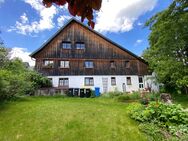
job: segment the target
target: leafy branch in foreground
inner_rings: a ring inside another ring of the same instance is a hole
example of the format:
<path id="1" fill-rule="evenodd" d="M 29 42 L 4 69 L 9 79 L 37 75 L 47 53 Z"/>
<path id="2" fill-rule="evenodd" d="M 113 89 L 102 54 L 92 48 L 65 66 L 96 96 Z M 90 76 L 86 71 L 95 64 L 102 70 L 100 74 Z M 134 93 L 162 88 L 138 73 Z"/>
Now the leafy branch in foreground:
<path id="1" fill-rule="evenodd" d="M 74 16 L 80 16 L 81 18 L 82 23 L 86 17 L 88 20 L 88 25 L 92 27 L 93 29 L 95 24 L 93 20 L 94 18 L 93 14 L 95 10 L 96 11 L 99 11 L 101 7 L 102 0 L 43 0 L 43 4 L 47 7 L 51 7 L 53 3 L 57 5 L 62 6 L 66 4 L 68 4 L 68 9 L 70 14 Z"/>

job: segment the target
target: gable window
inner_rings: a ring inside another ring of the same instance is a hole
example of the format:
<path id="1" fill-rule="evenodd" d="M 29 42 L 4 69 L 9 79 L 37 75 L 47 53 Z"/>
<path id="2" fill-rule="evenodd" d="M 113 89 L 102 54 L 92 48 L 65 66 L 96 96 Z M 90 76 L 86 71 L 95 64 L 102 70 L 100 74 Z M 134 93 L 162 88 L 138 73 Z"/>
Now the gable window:
<path id="1" fill-rule="evenodd" d="M 60 61 L 60 68 L 69 68 L 69 61 Z"/>
<path id="2" fill-rule="evenodd" d="M 50 60 L 44 60 L 44 66 L 47 67 L 53 67 L 54 63 L 54 61 Z"/>
<path id="3" fill-rule="evenodd" d="M 115 68 L 115 62 L 114 61 L 110 61 L 110 68 Z"/>
<path id="4" fill-rule="evenodd" d="M 93 61 L 85 61 L 85 68 L 93 68 L 94 66 L 94 65 Z"/>
<path id="5" fill-rule="evenodd" d="M 94 81 L 93 77 L 86 77 L 85 80 L 85 86 L 93 86 L 94 85 Z"/>
<path id="6" fill-rule="evenodd" d="M 132 84 L 131 81 L 131 77 L 127 77 L 126 80 L 127 78 L 127 85 L 131 85 Z"/>
<path id="7" fill-rule="evenodd" d="M 62 47 L 64 49 L 71 49 L 71 42 L 62 42 L 61 48 Z"/>
<path id="8" fill-rule="evenodd" d="M 125 61 L 125 68 L 130 68 L 130 61 Z"/>
<path id="9" fill-rule="evenodd" d="M 138 78 L 139 83 L 139 87 L 140 89 L 144 88 L 143 78 L 144 77 L 140 76 Z"/>
<path id="10" fill-rule="evenodd" d="M 59 78 L 59 86 L 69 86 L 69 79 L 67 78 Z"/>
<path id="11" fill-rule="evenodd" d="M 111 85 L 116 85 L 116 78 L 115 77 L 111 77 Z"/>
<path id="12" fill-rule="evenodd" d="M 85 49 L 85 44 L 82 42 L 77 42 L 76 45 L 76 49 Z"/>

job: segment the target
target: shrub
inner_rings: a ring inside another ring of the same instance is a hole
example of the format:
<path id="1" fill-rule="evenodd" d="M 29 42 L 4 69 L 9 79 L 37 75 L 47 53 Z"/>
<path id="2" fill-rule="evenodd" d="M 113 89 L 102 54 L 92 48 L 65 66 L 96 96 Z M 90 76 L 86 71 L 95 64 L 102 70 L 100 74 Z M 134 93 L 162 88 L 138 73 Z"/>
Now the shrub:
<path id="1" fill-rule="evenodd" d="M 162 134 L 161 130 L 156 124 L 152 123 L 141 123 L 139 126 L 139 128 L 140 130 L 148 135 L 149 135 L 148 138 L 149 141 L 162 141 L 164 137 L 163 132 Z"/>
<path id="2" fill-rule="evenodd" d="M 130 99 L 133 100 L 138 100 L 142 97 L 141 96 L 139 92 L 134 92 L 130 94 L 128 95 L 130 95 Z"/>
<path id="3" fill-rule="evenodd" d="M 140 103 L 144 105 L 148 105 L 149 103 L 149 99 L 147 98 L 142 98 L 140 101 Z"/>
<path id="4" fill-rule="evenodd" d="M 118 102 L 124 102 L 128 100 L 130 100 L 130 96 L 126 94 L 122 95 L 121 95 L 116 98 Z"/>
<path id="5" fill-rule="evenodd" d="M 173 105 L 168 105 L 164 103 L 160 103 L 152 102 L 147 106 L 137 105 L 132 105 L 129 109 L 130 114 L 131 118 L 143 123 L 148 123 L 148 122 L 156 124 L 158 127 L 163 128 L 164 128 L 174 135 L 178 136 L 179 135 L 183 135 L 188 133 L 188 113 L 184 111 L 183 110 L 181 106 L 182 105 L 171 104 Z"/>

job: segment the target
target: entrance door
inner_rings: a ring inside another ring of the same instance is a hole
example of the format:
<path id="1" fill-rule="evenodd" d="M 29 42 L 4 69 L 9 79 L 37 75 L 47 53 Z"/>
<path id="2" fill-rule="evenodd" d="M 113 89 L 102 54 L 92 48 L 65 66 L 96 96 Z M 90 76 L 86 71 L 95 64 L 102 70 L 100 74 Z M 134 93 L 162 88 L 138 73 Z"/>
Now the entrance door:
<path id="1" fill-rule="evenodd" d="M 108 90 L 108 78 L 102 78 L 103 90 L 103 91 L 105 94 Z"/>

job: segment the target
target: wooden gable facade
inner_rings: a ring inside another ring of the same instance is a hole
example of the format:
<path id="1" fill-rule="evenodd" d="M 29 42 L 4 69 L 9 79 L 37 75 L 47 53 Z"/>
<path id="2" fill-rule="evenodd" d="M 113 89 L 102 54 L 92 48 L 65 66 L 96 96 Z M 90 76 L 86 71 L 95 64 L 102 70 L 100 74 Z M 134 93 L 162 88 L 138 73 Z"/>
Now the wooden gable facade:
<path id="1" fill-rule="evenodd" d="M 50 76 L 58 76 L 79 75 L 148 75 L 148 65 L 144 60 L 125 49 L 117 44 L 106 38 L 102 35 L 91 29 L 87 27 L 78 21 L 74 19 L 72 19 L 50 39 L 40 48 L 31 54 L 31 57 L 36 59 L 36 65 L 35 67 L 37 71 L 45 75 Z M 62 63 L 67 63 L 66 66 L 62 67 L 61 66 Z M 46 62 L 51 65 L 45 65 Z M 89 68 L 87 65 L 90 64 Z"/>

